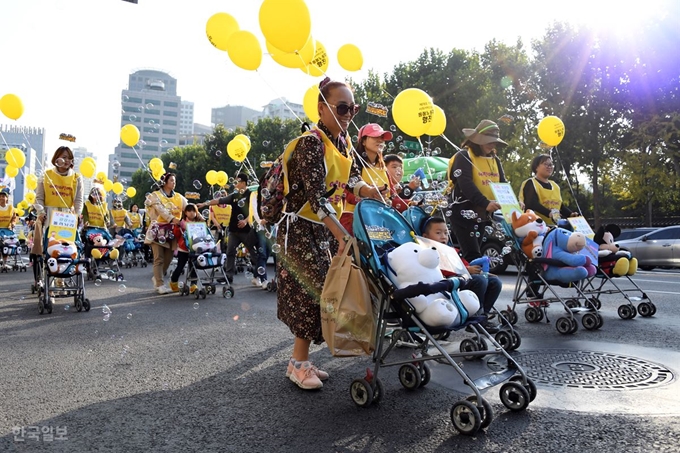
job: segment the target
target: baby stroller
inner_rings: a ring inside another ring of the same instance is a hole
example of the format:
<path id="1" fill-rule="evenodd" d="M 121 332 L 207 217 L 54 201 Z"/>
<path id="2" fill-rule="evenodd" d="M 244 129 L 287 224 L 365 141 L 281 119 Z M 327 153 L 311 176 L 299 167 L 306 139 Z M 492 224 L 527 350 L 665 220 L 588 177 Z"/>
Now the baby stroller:
<path id="1" fill-rule="evenodd" d="M 498 317 L 502 328 L 495 336 L 496 341 L 503 346 L 503 348 L 509 351 L 517 349 L 521 343 L 521 338 L 519 334 L 513 327 L 509 320 L 499 311 L 494 307 L 491 314 Z M 416 235 L 422 236 L 422 227 L 430 216 L 421 206 L 412 206 L 402 213 Z M 449 331 L 439 339 L 445 340 L 451 332 Z M 476 330 L 474 324 L 470 329 Z M 450 237 L 449 239 L 449 247 L 451 244 Z M 493 259 L 488 258 L 490 262 Z M 492 268 L 495 265 L 490 264 Z"/>
<path id="2" fill-rule="evenodd" d="M 85 256 L 90 259 L 87 278 L 94 281 L 96 285 L 101 284 L 103 274 L 110 280 L 117 281 L 123 281 L 124 277 L 120 270 L 118 262 L 119 254 L 118 248 L 122 244 L 122 240 L 114 240 L 106 229 L 98 227 L 91 227 L 82 229 L 82 234 Z"/>
<path id="3" fill-rule="evenodd" d="M 58 298 L 68 298 L 73 297 L 74 306 L 78 312 L 90 310 L 90 302 L 85 295 L 84 275 L 89 269 L 89 260 L 83 257 L 82 243 L 77 242 L 77 235 L 51 225 L 45 230 L 44 241 L 44 252 L 42 258 L 36 262 L 41 269 L 42 283 L 38 285 L 38 310 L 40 315 L 45 312 L 51 314 L 53 306 L 53 301 Z M 72 214 L 60 213 L 61 218 L 71 218 L 74 232 L 75 232 L 76 216 Z"/>
<path id="4" fill-rule="evenodd" d="M 492 407 L 481 395 L 482 390 L 501 384 L 500 399 L 505 406 L 514 411 L 523 411 L 536 396 L 536 386 L 512 357 L 479 323 L 482 319 L 469 317 L 456 292 L 461 279 L 455 278 L 430 284 L 421 282 L 398 290 L 391 280 L 388 259 L 389 252 L 400 245 L 412 242 L 414 233 L 406 221 L 397 210 L 372 199 L 364 199 L 357 204 L 354 215 L 353 231 L 359 245 L 361 266 L 378 305 L 377 344 L 372 358 L 375 365 L 373 370 L 367 369 L 366 377 L 355 379 L 351 384 L 350 395 L 357 406 L 366 407 L 380 400 L 384 394 L 384 387 L 379 377 L 381 367 L 399 366 L 398 376 L 401 383 L 407 390 L 415 390 L 428 384 L 432 375 L 427 361 L 436 360 L 452 367 L 474 394 L 469 397 L 456 402 L 451 409 L 451 417 L 454 427 L 463 434 L 473 435 L 481 428 L 487 427 L 493 419 Z M 419 295 L 437 294 L 441 292 L 457 305 L 463 322 L 455 325 L 439 327 L 429 327 L 419 318 L 411 301 Z M 476 359 L 488 355 L 500 355 L 507 363 L 507 368 L 474 379 L 467 374 L 457 362 L 456 358 Z M 450 353 L 439 342 L 436 336 L 445 332 L 464 328 L 469 325 L 476 325 L 477 338 L 462 340 L 459 353 Z M 417 343 L 416 352 L 411 357 L 388 361 L 388 357 L 404 336 Z M 392 333 L 390 340 L 384 340 L 388 319 L 397 320 L 400 326 Z M 487 341 L 491 343 L 491 348 L 487 350 Z"/>
<path id="5" fill-rule="evenodd" d="M 122 237 L 125 241 L 121 247 L 122 252 L 120 262 L 124 266 L 128 268 L 140 266 L 142 267 L 146 267 L 147 263 L 142 250 L 144 237 L 140 237 L 141 233 L 141 229 L 130 230 L 128 229 L 121 229 L 118 234 L 118 235 Z"/>
<path id="6" fill-rule="evenodd" d="M 598 311 L 599 307 L 582 290 L 582 282 L 587 277 L 562 280 L 548 279 L 545 275 L 546 267 L 568 268 L 567 264 L 552 257 L 547 246 L 558 234 L 563 236 L 571 232 L 567 229 L 559 227 L 550 229 L 543 240 L 543 256 L 530 258 L 522 252 L 521 240 L 515 236 L 512 227 L 507 221 L 503 220 L 503 226 L 507 235 L 513 235 L 515 242 L 511 252 L 511 261 L 519 268 L 513 296 L 513 305 L 501 313 L 514 325 L 518 320 L 517 306 L 521 304 L 528 304 L 524 314 L 527 321 L 531 323 L 539 322 L 544 319 L 549 324 L 548 311 L 551 303 L 559 303 L 564 307 L 565 315 L 558 318 L 555 323 L 556 330 L 562 334 L 574 334 L 578 329 L 577 316 L 581 316 L 581 324 L 587 330 L 596 330 L 602 327 L 603 319 Z M 597 245 L 591 240 L 587 239 L 586 250 L 590 250 L 592 265 L 597 266 Z M 574 293 L 568 296 L 562 296 L 556 291 L 556 287 L 567 288 Z"/>
<path id="7" fill-rule="evenodd" d="M 182 288 L 181 295 L 189 295 L 191 291 L 191 286 L 195 285 L 193 293 L 196 299 L 205 299 L 207 294 L 216 294 L 218 282 L 223 284 L 222 293 L 223 298 L 233 298 L 234 290 L 229 282 L 224 269 L 224 264 L 226 260 L 226 255 L 220 252 L 218 247 L 206 224 L 202 222 L 188 222 L 184 237 L 189 253 L 188 270 L 185 274 L 185 280 Z"/>
<path id="8" fill-rule="evenodd" d="M 4 265 L 0 268 L 0 272 L 6 273 L 9 270 L 17 270 L 26 272 L 27 268 L 20 255 L 22 245 L 13 230 L 6 228 L 0 228 L 0 249 L 4 257 L 8 257 Z"/>

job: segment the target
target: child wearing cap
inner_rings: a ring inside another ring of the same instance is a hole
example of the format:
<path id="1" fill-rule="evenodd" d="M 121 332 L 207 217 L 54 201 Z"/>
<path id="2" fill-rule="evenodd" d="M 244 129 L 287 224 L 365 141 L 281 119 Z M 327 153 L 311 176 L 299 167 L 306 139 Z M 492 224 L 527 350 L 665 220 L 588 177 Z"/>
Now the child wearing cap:
<path id="1" fill-rule="evenodd" d="M 0 228 L 4 229 L 13 230 L 16 222 L 17 216 L 13 206 L 8 203 L 9 195 L 9 191 L 7 188 L 3 188 L 0 192 Z M 2 261 L 2 266 L 6 267 L 7 256 L 2 253 L 2 248 L 0 248 L 0 254 Z"/>
<path id="2" fill-rule="evenodd" d="M 391 205 L 391 186 L 385 163 L 382 156 L 386 141 L 392 140 L 393 136 L 391 132 L 383 130 L 379 124 L 369 123 L 360 128 L 354 158 L 361 172 L 361 179 L 370 185 L 377 187 L 382 195 L 382 201 Z M 354 209 L 360 198 L 355 196 L 352 187 L 347 187 L 344 192 L 345 200 L 340 222 L 351 235 Z"/>

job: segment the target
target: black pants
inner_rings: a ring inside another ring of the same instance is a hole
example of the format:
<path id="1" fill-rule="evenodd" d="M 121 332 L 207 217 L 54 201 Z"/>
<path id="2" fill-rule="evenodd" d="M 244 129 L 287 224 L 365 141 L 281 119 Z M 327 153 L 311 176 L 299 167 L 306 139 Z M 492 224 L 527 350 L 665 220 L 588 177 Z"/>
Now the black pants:
<path id="1" fill-rule="evenodd" d="M 238 232 L 229 232 L 227 248 L 227 266 L 225 270 L 227 276 L 232 280 L 235 273 L 235 265 L 237 248 L 242 242 L 247 249 L 251 258 L 251 263 L 255 271 L 260 266 L 265 266 L 266 271 L 266 261 L 263 260 L 264 254 L 259 252 L 259 242 L 258 237 L 255 231 L 251 229 L 248 233 Z M 257 276 L 257 271 L 253 274 Z"/>
<path id="2" fill-rule="evenodd" d="M 480 244 L 480 238 L 476 236 L 476 232 L 481 236 L 484 232 L 484 227 L 488 224 L 485 222 L 477 222 L 476 219 L 471 220 L 465 219 L 459 216 L 451 216 L 451 228 L 457 240 L 462 255 L 466 261 L 470 262 L 481 257 Z"/>
<path id="3" fill-rule="evenodd" d="M 189 259 L 189 253 L 181 251 L 177 251 L 177 265 L 171 276 L 171 282 L 178 282 L 179 278 L 183 271 Z M 190 280 L 196 278 L 196 275 L 192 267 L 192 270 L 188 278 Z"/>

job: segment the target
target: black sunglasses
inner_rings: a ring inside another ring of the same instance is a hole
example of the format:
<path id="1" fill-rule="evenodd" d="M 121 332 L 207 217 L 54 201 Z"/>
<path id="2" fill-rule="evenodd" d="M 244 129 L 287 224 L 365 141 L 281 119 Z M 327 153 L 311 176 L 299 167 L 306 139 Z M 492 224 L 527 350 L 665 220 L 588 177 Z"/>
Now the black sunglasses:
<path id="1" fill-rule="evenodd" d="M 330 106 L 335 108 L 338 115 L 343 116 L 349 113 L 353 116 L 357 114 L 361 106 L 356 104 L 342 104 L 338 105 L 328 104 Z"/>

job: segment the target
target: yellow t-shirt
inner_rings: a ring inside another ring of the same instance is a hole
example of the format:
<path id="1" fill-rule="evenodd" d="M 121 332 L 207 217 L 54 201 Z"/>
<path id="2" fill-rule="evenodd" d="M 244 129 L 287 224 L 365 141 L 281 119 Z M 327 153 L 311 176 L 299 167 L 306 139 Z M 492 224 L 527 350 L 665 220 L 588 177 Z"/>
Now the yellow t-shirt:
<path id="1" fill-rule="evenodd" d="M 45 197 L 45 207 L 69 208 L 73 207 L 79 175 L 75 173 L 65 176 L 59 175 L 54 169 L 50 169 L 45 172 L 43 182 Z"/>

